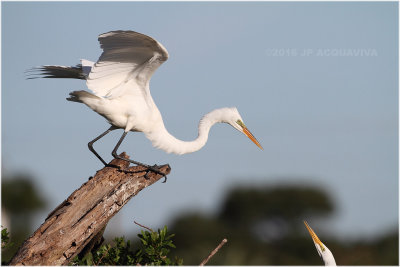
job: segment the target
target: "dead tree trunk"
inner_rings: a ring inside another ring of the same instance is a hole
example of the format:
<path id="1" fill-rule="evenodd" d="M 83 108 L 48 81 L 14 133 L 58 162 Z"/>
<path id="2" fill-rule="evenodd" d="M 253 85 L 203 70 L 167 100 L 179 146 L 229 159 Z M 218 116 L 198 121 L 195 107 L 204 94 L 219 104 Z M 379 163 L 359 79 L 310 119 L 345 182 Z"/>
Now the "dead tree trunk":
<path id="1" fill-rule="evenodd" d="M 129 167 L 129 163 L 125 161 L 115 159 L 109 163 L 120 167 L 120 169 L 113 167 L 105 167 L 99 171 L 79 188 L 75 191 L 49 215 L 45 221 L 34 233 L 31 237 L 27 239 L 10 262 L 10 265 L 66 265 L 103 229 L 111 218 L 134 196 L 143 189 L 159 180 L 162 176 L 156 173 L 150 172 L 144 177 L 146 173 L 144 167 L 137 166 L 131 167 L 126 171 L 122 171 Z M 169 165 L 163 165 L 160 170 L 167 174 L 171 171 Z M 122 157 L 128 158 L 125 153 L 121 153 Z"/>

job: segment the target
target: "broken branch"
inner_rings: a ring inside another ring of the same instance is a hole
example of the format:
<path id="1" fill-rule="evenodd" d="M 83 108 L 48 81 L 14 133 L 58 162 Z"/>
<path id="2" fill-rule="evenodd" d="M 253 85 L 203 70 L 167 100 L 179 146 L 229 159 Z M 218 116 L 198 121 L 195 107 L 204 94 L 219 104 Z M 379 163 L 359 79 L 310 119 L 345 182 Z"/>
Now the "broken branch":
<path id="1" fill-rule="evenodd" d="M 132 197 L 136 195 L 144 188 L 151 185 L 164 176 L 153 172 L 146 173 L 146 168 L 140 166 L 136 166 L 128 168 L 129 162 L 119 159 L 115 159 L 110 162 L 110 166 L 107 166 L 97 172 L 93 178 L 91 178 L 75 191 L 62 203 L 53 211 L 49 215 L 43 224 L 36 230 L 32 236 L 25 241 L 11 261 L 9 265 L 66 265 L 104 228 L 109 221 Z M 160 171 L 166 174 L 170 174 L 170 169 L 169 165 L 160 166 Z M 126 154 L 122 152 L 121 157 L 128 158 Z M 110 167 L 112 165 L 117 167 Z"/>

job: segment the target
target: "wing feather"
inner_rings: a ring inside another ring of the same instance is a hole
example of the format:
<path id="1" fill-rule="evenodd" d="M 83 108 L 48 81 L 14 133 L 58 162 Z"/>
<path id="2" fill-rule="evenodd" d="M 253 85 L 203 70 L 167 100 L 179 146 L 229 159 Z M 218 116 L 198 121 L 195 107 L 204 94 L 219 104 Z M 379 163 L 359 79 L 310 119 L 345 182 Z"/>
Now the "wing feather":
<path id="1" fill-rule="evenodd" d="M 129 90 L 142 90 L 144 95 L 150 95 L 148 91 L 148 86 L 151 76 L 160 65 L 168 59 L 168 52 L 161 44 L 152 38 L 143 34 L 131 31 L 113 31 L 99 35 L 98 39 L 103 52 L 98 60 L 92 68 L 87 79 L 87 87 L 91 90 L 98 96 L 117 97 Z M 128 81 L 130 86 L 127 87 Z"/>

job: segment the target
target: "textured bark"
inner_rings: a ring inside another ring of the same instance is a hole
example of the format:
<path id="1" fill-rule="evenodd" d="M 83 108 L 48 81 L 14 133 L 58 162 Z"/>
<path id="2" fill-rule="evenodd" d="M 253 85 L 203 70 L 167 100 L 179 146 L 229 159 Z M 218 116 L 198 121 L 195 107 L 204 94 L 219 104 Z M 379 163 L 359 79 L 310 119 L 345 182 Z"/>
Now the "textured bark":
<path id="1" fill-rule="evenodd" d="M 31 237 L 27 239 L 10 262 L 10 265 L 66 265 L 97 235 L 103 230 L 110 219 L 134 196 L 143 189 L 159 180 L 162 176 L 150 171 L 145 178 L 145 167 L 137 166 L 131 167 L 126 171 L 122 171 L 129 167 L 129 163 L 122 160 L 115 159 L 109 163 L 120 167 L 120 169 L 113 167 L 105 167 L 97 172 L 94 177 L 90 177 L 80 188 L 76 190 L 53 211 L 49 215 L 45 221 L 34 233 Z M 163 173 L 167 174 L 171 171 L 169 165 L 163 165 L 160 169 Z M 128 158 L 125 153 L 121 153 L 122 157 Z"/>

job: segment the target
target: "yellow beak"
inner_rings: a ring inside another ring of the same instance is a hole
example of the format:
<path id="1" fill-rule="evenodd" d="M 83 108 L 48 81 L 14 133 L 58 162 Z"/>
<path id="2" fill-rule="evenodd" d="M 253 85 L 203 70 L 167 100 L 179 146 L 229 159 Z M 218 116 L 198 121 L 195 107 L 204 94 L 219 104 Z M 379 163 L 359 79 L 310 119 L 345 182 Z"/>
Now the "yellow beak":
<path id="1" fill-rule="evenodd" d="M 247 128 L 248 127 L 242 126 L 243 132 L 250 140 L 256 144 L 259 148 L 263 150 L 263 147 L 261 145 L 253 135 Z"/>
<path id="2" fill-rule="evenodd" d="M 324 245 L 322 243 L 318 237 L 308 224 L 305 220 L 304 223 L 307 228 L 307 229 L 309 232 L 314 242 L 319 245 L 322 251 L 326 250 L 325 249 Z"/>

